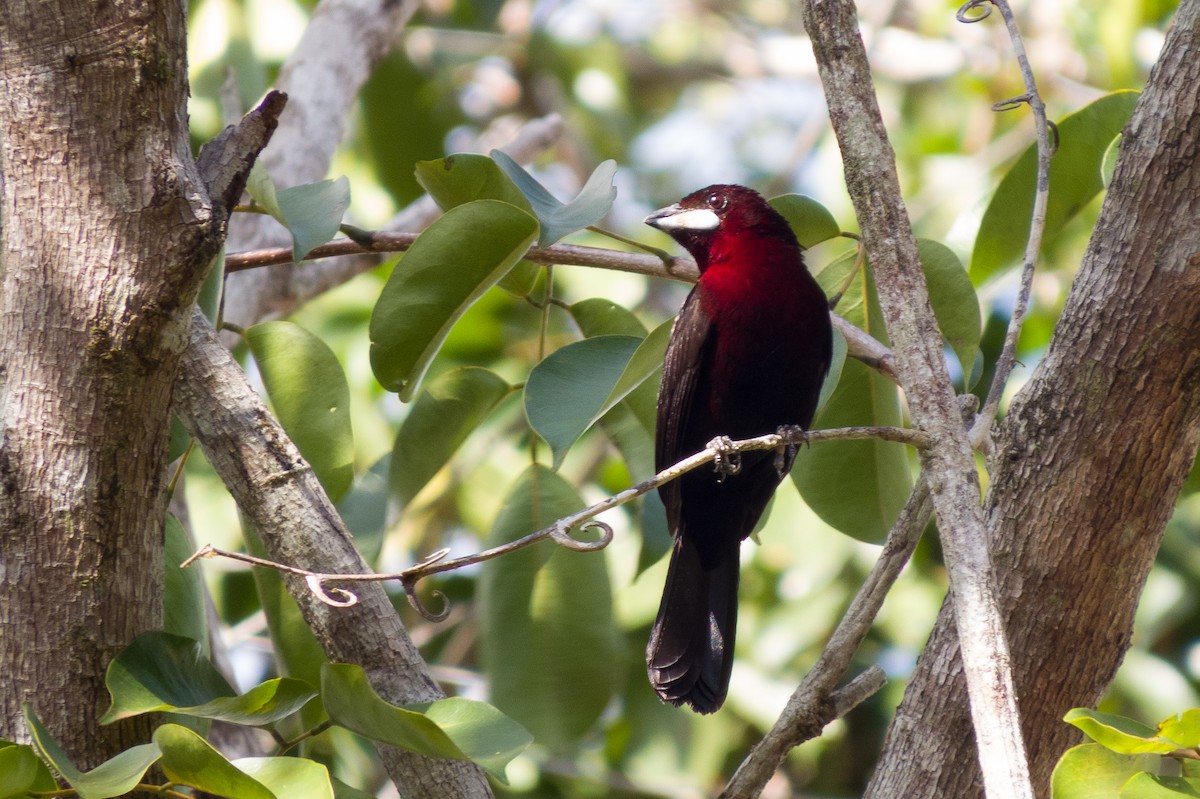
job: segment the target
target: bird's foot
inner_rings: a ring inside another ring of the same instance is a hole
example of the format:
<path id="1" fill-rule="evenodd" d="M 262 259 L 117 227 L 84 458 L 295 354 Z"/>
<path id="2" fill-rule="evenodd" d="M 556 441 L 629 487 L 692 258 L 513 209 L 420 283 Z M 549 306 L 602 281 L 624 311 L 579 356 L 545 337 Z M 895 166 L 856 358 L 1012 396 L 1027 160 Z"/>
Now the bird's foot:
<path id="1" fill-rule="evenodd" d="M 800 444 L 809 445 L 807 433 L 800 425 L 784 425 L 777 428 L 776 434 L 784 441 L 776 450 L 774 464 L 776 470 L 781 480 L 790 471 Z"/>
<path id="2" fill-rule="evenodd" d="M 726 436 L 719 436 L 708 443 L 708 448 L 714 451 L 713 469 L 717 474 L 717 483 L 723 483 L 727 477 L 737 474 L 742 468 L 740 453 L 733 451 L 733 440 Z"/>

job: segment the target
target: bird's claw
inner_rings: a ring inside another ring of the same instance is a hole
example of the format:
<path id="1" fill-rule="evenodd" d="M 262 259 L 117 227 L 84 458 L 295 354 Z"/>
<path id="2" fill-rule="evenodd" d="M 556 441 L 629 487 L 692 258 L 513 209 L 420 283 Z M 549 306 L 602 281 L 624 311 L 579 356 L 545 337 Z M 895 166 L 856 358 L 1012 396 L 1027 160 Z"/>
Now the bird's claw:
<path id="1" fill-rule="evenodd" d="M 733 451 L 733 440 L 726 436 L 720 436 L 710 441 L 708 446 L 714 453 L 713 469 L 717 474 L 717 483 L 723 483 L 727 477 L 737 474 L 742 468 L 740 453 Z"/>
<path id="2" fill-rule="evenodd" d="M 784 442 L 776 449 L 774 463 L 775 468 L 781 480 L 790 471 L 800 444 L 809 445 L 807 433 L 802 427 L 795 425 L 785 425 L 778 427 L 776 433 Z"/>

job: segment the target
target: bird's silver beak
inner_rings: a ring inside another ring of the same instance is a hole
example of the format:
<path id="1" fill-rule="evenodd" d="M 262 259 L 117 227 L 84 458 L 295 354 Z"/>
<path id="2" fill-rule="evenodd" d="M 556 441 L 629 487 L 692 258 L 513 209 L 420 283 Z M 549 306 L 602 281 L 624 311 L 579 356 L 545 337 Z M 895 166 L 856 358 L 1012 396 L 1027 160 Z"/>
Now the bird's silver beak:
<path id="1" fill-rule="evenodd" d="M 720 219 L 714 211 L 706 208 L 686 209 L 677 204 L 660 209 L 651 214 L 644 219 L 645 224 L 667 232 L 680 230 L 701 231 L 708 231 L 715 230 L 719 227 Z"/>

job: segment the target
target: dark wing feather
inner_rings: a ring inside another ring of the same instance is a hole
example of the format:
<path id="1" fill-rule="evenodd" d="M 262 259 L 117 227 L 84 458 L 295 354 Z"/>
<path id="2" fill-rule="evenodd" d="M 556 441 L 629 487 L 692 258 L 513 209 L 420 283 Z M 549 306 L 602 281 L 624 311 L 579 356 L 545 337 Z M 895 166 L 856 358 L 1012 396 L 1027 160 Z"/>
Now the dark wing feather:
<path id="1" fill-rule="evenodd" d="M 686 449 L 693 443 L 684 440 L 697 394 L 696 389 L 705 361 L 711 358 L 714 343 L 711 320 L 701 307 L 700 288 L 696 286 L 687 297 L 675 323 L 665 355 L 660 392 L 658 396 L 656 430 L 656 470 L 660 471 L 697 451 Z M 672 532 L 676 532 L 680 501 L 680 482 L 676 480 L 660 488 L 660 494 L 667 509 L 668 521 Z"/>

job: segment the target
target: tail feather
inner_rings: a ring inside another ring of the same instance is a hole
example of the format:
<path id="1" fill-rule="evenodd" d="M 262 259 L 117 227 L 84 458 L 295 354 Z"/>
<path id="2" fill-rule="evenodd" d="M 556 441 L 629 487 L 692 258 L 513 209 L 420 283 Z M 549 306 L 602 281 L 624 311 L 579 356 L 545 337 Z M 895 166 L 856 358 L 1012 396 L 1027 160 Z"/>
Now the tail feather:
<path id="1" fill-rule="evenodd" d="M 663 700 L 676 705 L 687 704 L 699 713 L 710 713 L 720 708 L 726 696 L 732 667 L 736 627 L 739 568 L 737 541 L 726 555 L 717 559 L 707 569 L 702 563 L 698 549 L 682 534 L 675 541 L 660 609 L 652 630 L 647 650 L 647 664 L 650 682 Z"/>

